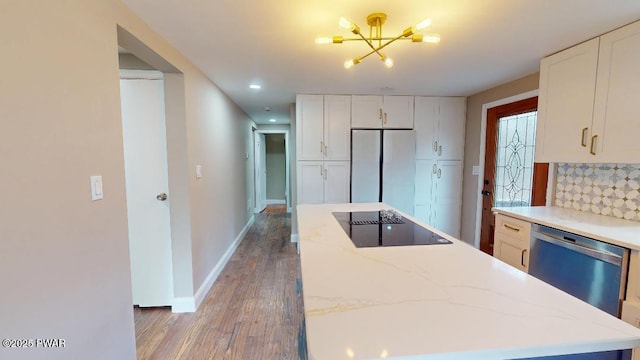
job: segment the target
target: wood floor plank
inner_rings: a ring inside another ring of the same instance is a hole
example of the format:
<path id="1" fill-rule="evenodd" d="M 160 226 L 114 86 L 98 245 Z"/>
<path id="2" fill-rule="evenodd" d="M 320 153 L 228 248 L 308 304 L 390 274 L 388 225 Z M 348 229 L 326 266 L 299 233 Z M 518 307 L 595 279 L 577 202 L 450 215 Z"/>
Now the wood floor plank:
<path id="1" fill-rule="evenodd" d="M 304 345 L 299 349 L 300 336 L 303 331 L 303 307 L 300 286 L 300 264 L 295 245 L 289 241 L 291 221 L 290 214 L 279 212 L 267 212 L 256 215 L 256 220 L 195 314 L 172 314 L 169 309 L 144 309 L 136 308 L 134 312 L 138 359 L 182 359 L 186 360 L 213 359 L 246 359 L 251 360 L 273 359 L 292 360 L 304 358 Z"/>

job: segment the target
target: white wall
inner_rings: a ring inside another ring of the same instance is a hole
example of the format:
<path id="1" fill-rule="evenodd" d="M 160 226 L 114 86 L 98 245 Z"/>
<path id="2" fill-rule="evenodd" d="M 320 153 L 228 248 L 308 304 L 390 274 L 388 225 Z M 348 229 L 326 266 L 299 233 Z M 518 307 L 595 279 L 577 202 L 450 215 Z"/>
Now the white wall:
<path id="1" fill-rule="evenodd" d="M 179 239 L 193 254 L 191 275 L 189 269 L 190 259 L 184 259 L 185 293 L 193 295 L 247 223 L 248 168 L 244 154 L 248 148 L 250 119 L 185 58 L 119 2 L 112 0 L 70 0 L 52 1 L 6 0 L 0 13 L 0 42 L 3 70 L 0 85 L 0 280 L 3 290 L 0 299 L 0 338 L 64 338 L 67 347 L 57 350 L 19 350 L 0 348 L 0 359 L 132 359 L 136 357 L 131 296 L 119 91 L 117 24 L 123 27 L 184 73 L 184 121 L 181 125 L 188 140 L 183 158 L 189 173 L 183 184 L 186 194 L 186 239 Z M 89 175 L 103 175 L 105 196 L 103 201 L 91 202 L 89 196 Z M 196 163 L 203 166 L 204 178 L 196 181 L 193 169 Z"/>

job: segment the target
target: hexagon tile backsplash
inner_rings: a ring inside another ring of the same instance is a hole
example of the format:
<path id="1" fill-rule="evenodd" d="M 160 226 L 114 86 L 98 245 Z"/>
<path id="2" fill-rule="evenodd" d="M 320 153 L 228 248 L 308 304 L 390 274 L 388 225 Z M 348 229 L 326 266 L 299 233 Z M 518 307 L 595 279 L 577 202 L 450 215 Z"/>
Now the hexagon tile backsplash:
<path id="1" fill-rule="evenodd" d="M 557 167 L 555 202 L 556 206 L 584 211 L 588 211 L 598 214 L 631 220 L 640 221 L 640 164 L 585 164 L 559 163 Z"/>

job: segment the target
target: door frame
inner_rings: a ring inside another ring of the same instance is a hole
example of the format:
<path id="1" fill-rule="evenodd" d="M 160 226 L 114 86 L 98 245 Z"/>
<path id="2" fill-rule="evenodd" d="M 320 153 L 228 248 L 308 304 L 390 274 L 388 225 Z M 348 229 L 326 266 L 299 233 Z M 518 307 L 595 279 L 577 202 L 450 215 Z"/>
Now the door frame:
<path id="1" fill-rule="evenodd" d="M 256 134 L 284 134 L 285 138 L 285 192 L 287 211 L 290 212 L 292 211 L 291 201 L 290 182 L 290 130 L 286 129 L 261 129 L 256 127 L 254 131 L 254 147 L 253 152 L 255 157 L 255 138 Z M 260 159 L 254 158 L 254 209 L 256 209 L 255 196 L 256 188 L 259 184 L 256 184 L 256 178 L 255 174 L 256 168 L 255 164 Z M 265 152 L 266 150 L 266 144 L 265 146 Z M 264 163 L 263 166 L 267 166 Z"/>
<path id="2" fill-rule="evenodd" d="M 515 102 L 533 97 L 538 96 L 539 90 L 538 89 L 522 93 L 509 97 L 486 103 L 482 105 L 481 129 L 480 140 L 480 149 L 478 157 L 478 164 L 479 168 L 477 181 L 476 198 L 476 221 L 474 243 L 474 247 L 479 249 L 481 233 L 482 217 L 482 197 L 481 190 L 483 187 L 485 161 L 487 121 L 487 110 L 491 108 Z M 555 163 L 550 163 L 548 173 L 548 183 L 546 195 L 546 206 L 551 205 L 553 193 L 555 189 L 554 186 Z"/>

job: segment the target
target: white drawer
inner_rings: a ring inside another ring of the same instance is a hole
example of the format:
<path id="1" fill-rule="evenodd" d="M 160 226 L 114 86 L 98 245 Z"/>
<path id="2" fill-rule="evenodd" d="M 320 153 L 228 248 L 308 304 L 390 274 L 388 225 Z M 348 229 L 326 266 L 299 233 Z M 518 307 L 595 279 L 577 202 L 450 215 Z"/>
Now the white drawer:
<path id="1" fill-rule="evenodd" d="M 495 220 L 495 231 L 503 234 L 507 235 L 512 238 L 518 240 L 529 243 L 530 239 L 531 223 L 525 221 L 500 214 L 497 214 Z"/>

